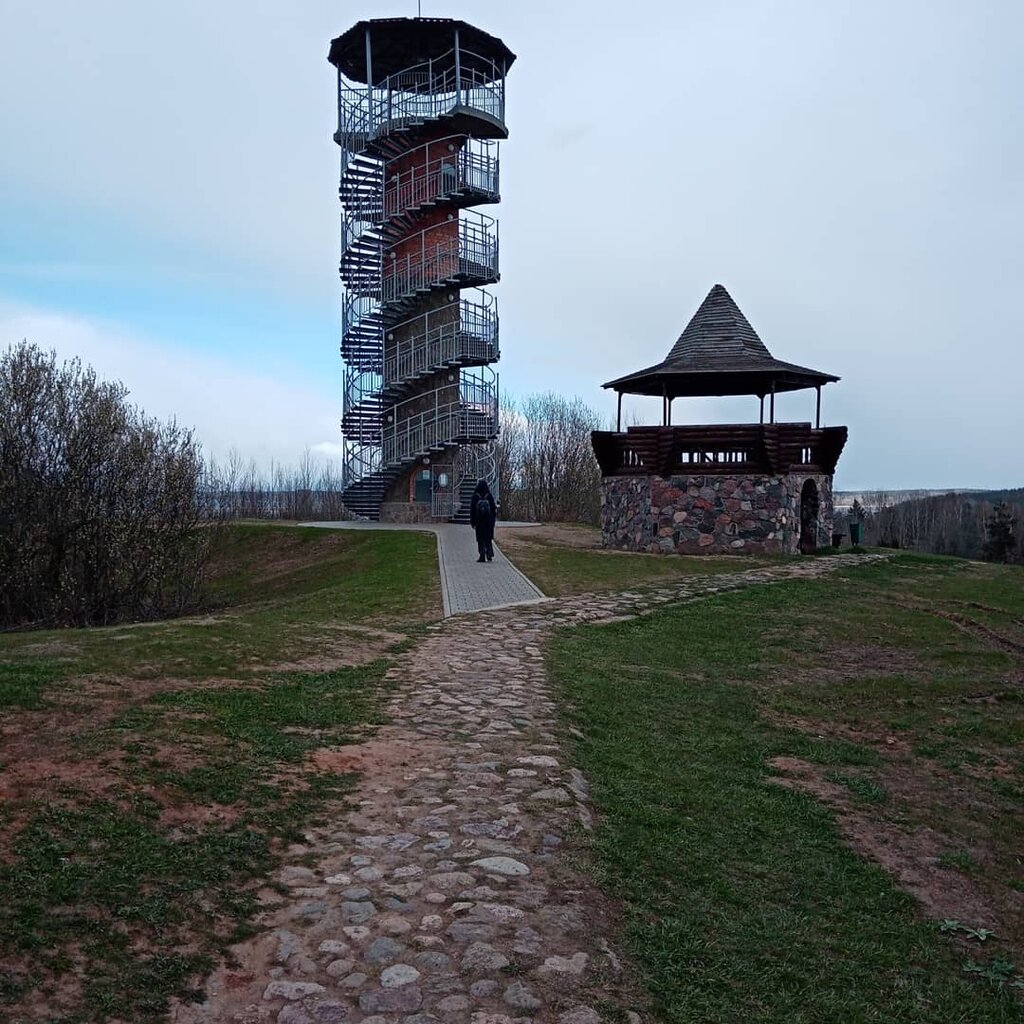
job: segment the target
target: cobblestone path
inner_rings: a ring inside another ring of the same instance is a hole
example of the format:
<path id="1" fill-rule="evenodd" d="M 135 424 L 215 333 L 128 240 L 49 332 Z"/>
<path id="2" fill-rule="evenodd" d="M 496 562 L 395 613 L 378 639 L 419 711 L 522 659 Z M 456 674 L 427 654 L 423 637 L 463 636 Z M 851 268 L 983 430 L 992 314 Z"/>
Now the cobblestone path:
<path id="1" fill-rule="evenodd" d="M 216 1021 L 288 1024 L 432 1024 L 596 1024 L 626 1015 L 635 1024 L 643 1019 L 614 948 L 617 927 L 604 898 L 562 849 L 569 828 L 590 825 L 586 781 L 560 748 L 552 699 L 545 679 L 542 644 L 557 625 L 604 621 L 743 587 L 824 574 L 842 566 L 867 563 L 879 556 L 841 556 L 604 595 L 591 595 L 457 618 L 440 623 L 389 672 L 396 686 L 389 708 L 390 723 L 365 744 L 337 751 L 333 765 L 364 772 L 350 811 L 330 827 L 308 833 L 278 877 L 288 893 L 267 904 L 260 936 L 235 948 L 238 964 L 218 970 L 208 983 L 206 1004 L 176 1007 L 175 1024 Z"/>

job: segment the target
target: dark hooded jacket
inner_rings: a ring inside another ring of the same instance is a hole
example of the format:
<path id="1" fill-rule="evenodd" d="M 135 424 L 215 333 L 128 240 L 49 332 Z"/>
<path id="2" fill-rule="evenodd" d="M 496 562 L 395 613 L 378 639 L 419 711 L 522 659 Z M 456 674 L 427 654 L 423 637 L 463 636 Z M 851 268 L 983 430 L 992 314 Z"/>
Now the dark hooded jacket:
<path id="1" fill-rule="evenodd" d="M 470 508 L 470 522 L 476 532 L 477 540 L 489 542 L 493 540 L 496 517 L 496 504 L 485 480 L 480 480 L 472 498 Z"/>

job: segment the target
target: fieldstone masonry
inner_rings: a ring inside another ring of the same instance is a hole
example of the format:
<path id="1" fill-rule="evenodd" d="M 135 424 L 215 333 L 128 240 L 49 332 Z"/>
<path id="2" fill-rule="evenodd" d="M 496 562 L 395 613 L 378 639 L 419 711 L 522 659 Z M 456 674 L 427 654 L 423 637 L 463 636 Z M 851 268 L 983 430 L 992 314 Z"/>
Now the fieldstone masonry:
<path id="1" fill-rule="evenodd" d="M 766 554 L 797 553 L 800 549 L 801 525 L 801 497 L 806 481 L 813 481 L 818 497 L 818 511 L 812 526 L 816 547 L 829 544 L 833 521 L 832 475 L 791 473 L 783 475 L 683 475 L 664 478 L 656 475 L 610 476 L 602 479 L 601 522 L 604 546 L 631 551 L 695 554 L 746 553 Z"/>

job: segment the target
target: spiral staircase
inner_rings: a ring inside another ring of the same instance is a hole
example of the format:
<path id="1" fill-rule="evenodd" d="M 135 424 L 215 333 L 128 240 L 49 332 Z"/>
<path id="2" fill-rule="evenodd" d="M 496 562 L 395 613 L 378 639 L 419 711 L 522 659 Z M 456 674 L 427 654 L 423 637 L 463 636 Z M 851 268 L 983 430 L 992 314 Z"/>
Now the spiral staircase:
<path id="1" fill-rule="evenodd" d="M 491 366 L 499 359 L 497 306 L 486 286 L 499 281 L 497 223 L 472 207 L 499 202 L 498 139 L 504 137 L 504 68 L 484 55 L 468 52 L 455 31 L 455 49 L 376 79 L 370 71 L 371 36 L 400 21 L 403 31 L 435 32 L 444 19 L 387 19 L 362 23 L 366 28 L 366 86 L 349 81 L 339 60 L 339 128 L 335 138 L 342 150 L 339 194 L 342 205 L 340 275 L 345 286 L 341 350 L 345 366 L 342 429 L 345 453 L 345 504 L 356 516 L 379 520 L 382 504 L 399 480 L 426 465 L 451 467 L 442 493 L 432 494 L 433 516 L 459 518 L 469 479 L 494 475 L 493 443 L 498 433 L 498 380 Z"/>

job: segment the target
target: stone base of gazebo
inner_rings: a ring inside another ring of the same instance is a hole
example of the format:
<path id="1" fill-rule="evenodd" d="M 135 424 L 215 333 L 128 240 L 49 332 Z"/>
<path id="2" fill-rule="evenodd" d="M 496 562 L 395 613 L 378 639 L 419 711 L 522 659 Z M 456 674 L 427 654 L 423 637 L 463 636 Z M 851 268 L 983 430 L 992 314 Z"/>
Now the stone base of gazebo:
<path id="1" fill-rule="evenodd" d="M 791 472 L 783 475 L 632 475 L 604 476 L 601 489 L 601 524 L 604 547 L 630 551 L 696 554 L 746 553 L 759 554 L 799 553 L 830 544 L 833 525 L 832 474 Z"/>

